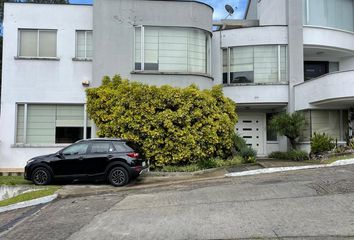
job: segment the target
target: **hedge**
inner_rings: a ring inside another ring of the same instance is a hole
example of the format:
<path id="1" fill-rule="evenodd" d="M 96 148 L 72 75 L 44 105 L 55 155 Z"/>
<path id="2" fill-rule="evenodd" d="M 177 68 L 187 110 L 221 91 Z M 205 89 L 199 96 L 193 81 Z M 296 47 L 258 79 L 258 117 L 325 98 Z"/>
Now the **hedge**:
<path id="1" fill-rule="evenodd" d="M 213 157 L 227 158 L 231 153 L 232 137 L 237 119 L 235 103 L 223 95 L 221 86 L 216 86 L 209 90 L 200 90 L 194 85 L 184 88 L 177 88 L 165 85 L 160 87 L 122 80 L 118 74 L 112 78 L 104 77 L 101 87 L 87 89 L 87 109 L 89 116 L 94 122 L 98 128 L 98 137 L 118 137 L 134 141 L 140 146 L 144 154 L 156 167 L 171 164 L 184 164 L 194 162 Z"/>

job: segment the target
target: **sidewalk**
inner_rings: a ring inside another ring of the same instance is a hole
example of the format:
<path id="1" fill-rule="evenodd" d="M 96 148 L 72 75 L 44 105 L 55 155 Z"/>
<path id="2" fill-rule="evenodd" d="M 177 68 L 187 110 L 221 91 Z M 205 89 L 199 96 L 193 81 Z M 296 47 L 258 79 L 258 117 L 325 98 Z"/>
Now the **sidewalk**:
<path id="1" fill-rule="evenodd" d="M 313 165 L 316 163 L 307 163 L 299 161 L 283 160 L 273 159 L 267 158 L 263 158 L 265 159 L 258 159 L 257 162 L 259 164 L 264 168 L 284 167 L 305 166 L 308 165 Z"/>
<path id="2" fill-rule="evenodd" d="M 242 172 L 235 172 L 229 173 L 224 176 L 229 177 L 235 177 L 248 176 L 261 174 L 272 173 L 284 172 L 301 170 L 310 169 L 326 168 L 340 166 L 350 165 L 354 165 L 354 159 L 352 158 L 353 159 L 338 160 L 332 163 L 328 164 L 313 164 L 294 166 L 290 166 L 284 167 L 286 166 L 276 167 L 266 168 L 248 171 Z"/>

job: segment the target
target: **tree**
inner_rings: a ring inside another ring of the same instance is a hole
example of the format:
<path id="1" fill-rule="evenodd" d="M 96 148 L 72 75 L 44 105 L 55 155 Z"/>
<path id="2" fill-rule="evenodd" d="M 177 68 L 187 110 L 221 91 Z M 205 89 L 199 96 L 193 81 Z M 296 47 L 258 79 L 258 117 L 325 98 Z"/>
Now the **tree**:
<path id="1" fill-rule="evenodd" d="M 215 157 L 225 158 L 231 155 L 232 137 L 237 119 L 235 103 L 223 95 L 221 86 L 216 86 L 210 90 L 200 90 L 194 85 L 184 88 L 177 88 L 167 85 L 159 87 L 123 80 L 118 75 L 111 78 L 105 77 L 101 86 L 97 88 L 90 88 L 86 90 L 87 96 L 87 112 L 98 128 L 98 137 L 117 137 L 135 141 L 142 149 L 144 154 L 154 165 L 159 166 L 175 164 L 185 164 Z"/>
<path id="2" fill-rule="evenodd" d="M 302 130 L 306 122 L 305 118 L 303 114 L 299 112 L 296 112 L 292 113 L 282 113 L 278 115 L 276 115 L 271 119 L 269 127 L 274 130 L 280 135 L 285 136 L 288 138 L 292 148 L 296 150 L 296 144 L 297 140 L 301 135 Z"/>

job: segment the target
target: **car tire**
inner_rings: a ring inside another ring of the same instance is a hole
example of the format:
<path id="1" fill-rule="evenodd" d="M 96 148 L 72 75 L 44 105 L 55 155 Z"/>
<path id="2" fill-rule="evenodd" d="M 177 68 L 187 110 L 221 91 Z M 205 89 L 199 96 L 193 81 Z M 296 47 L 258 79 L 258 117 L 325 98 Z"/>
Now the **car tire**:
<path id="1" fill-rule="evenodd" d="M 43 167 L 38 167 L 33 170 L 32 176 L 32 180 L 35 185 L 47 185 L 52 182 L 52 178 L 51 174 L 47 168 Z"/>
<path id="2" fill-rule="evenodd" d="M 118 187 L 126 185 L 129 181 L 129 175 L 126 169 L 122 167 L 113 167 L 110 171 L 108 176 L 108 180 L 110 184 L 116 187 Z"/>

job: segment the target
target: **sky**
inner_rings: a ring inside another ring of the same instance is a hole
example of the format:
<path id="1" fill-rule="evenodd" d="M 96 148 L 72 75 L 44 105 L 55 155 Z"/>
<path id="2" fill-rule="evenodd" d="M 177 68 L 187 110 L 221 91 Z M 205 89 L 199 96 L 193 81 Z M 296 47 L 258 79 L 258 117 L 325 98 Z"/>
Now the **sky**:
<path id="1" fill-rule="evenodd" d="M 224 7 L 227 3 L 228 4 L 235 8 L 235 13 L 231 16 L 228 18 L 232 19 L 242 19 L 244 15 L 247 6 L 248 0 L 200 0 L 198 1 L 204 2 L 210 5 L 214 8 L 214 19 L 217 20 L 225 18 L 228 14 L 225 9 Z M 70 3 L 77 4 L 92 4 L 93 0 L 70 0 Z"/>

